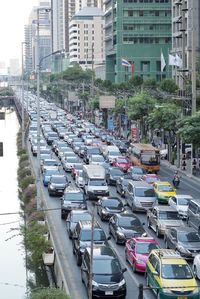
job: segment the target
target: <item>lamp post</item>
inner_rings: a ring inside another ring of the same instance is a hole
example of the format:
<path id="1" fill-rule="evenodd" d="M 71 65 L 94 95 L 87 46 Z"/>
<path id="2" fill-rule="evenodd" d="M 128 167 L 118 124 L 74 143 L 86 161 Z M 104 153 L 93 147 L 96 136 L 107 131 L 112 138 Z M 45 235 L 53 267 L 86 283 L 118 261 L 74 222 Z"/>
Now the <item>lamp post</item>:
<path id="1" fill-rule="evenodd" d="M 22 58 L 21 62 L 22 72 L 21 70 L 22 82 L 21 84 L 22 88 L 21 104 L 22 108 L 22 149 L 26 148 L 25 147 L 25 140 L 24 135 L 25 137 L 24 122 L 24 44 L 27 44 L 24 42 L 22 42 L 21 45 Z"/>

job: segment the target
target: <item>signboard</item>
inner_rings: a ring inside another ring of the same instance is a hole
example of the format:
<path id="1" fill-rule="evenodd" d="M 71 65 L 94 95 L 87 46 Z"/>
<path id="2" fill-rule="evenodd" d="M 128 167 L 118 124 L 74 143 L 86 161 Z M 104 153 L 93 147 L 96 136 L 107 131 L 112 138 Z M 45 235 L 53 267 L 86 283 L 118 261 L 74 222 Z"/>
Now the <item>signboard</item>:
<path id="1" fill-rule="evenodd" d="M 116 98 L 113 96 L 100 96 L 99 103 L 100 109 L 107 109 L 114 108 L 115 106 L 115 102 Z"/>
<path id="2" fill-rule="evenodd" d="M 135 126 L 131 126 L 131 134 L 132 142 L 138 142 L 138 130 Z"/>

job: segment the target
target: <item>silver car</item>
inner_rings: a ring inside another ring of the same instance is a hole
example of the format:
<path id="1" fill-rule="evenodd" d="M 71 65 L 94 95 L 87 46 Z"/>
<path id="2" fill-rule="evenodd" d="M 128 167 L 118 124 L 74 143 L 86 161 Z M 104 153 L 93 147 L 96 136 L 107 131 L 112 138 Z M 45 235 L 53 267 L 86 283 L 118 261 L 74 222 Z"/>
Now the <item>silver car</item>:
<path id="1" fill-rule="evenodd" d="M 69 214 L 66 220 L 66 225 L 68 234 L 70 239 L 71 239 L 76 225 L 78 222 L 83 220 L 90 221 L 92 220 L 92 217 L 89 211 L 79 210 L 72 210 Z"/>

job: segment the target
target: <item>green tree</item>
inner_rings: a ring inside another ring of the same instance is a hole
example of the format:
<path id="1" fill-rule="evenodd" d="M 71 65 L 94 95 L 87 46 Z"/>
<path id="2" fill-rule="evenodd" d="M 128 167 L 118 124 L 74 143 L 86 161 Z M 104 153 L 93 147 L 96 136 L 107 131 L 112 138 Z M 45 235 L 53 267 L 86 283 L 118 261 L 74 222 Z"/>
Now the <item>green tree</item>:
<path id="1" fill-rule="evenodd" d="M 53 288 L 45 288 L 36 290 L 33 289 L 31 293 L 30 299 L 70 299 L 68 295 L 65 294 L 65 292 L 59 289 Z"/>
<path id="2" fill-rule="evenodd" d="M 140 76 L 134 76 L 128 81 L 129 83 L 129 84 L 134 86 L 135 87 L 140 87 L 143 83 L 143 78 Z"/>
<path id="3" fill-rule="evenodd" d="M 163 80 L 162 80 L 160 84 L 160 88 L 164 91 L 166 91 L 166 92 L 174 94 L 175 93 L 178 91 L 178 87 L 174 81 L 175 80 L 169 79 L 168 78 Z"/>
<path id="4" fill-rule="evenodd" d="M 179 126 L 178 131 L 178 132 L 182 138 L 186 143 L 192 143 L 195 148 L 196 148 L 200 147 L 200 111 L 199 111 L 194 115 L 180 120 L 178 126 Z"/>
<path id="5" fill-rule="evenodd" d="M 143 82 L 143 86 L 149 88 L 156 88 L 157 86 L 157 81 L 153 78 L 149 78 L 147 79 Z"/>

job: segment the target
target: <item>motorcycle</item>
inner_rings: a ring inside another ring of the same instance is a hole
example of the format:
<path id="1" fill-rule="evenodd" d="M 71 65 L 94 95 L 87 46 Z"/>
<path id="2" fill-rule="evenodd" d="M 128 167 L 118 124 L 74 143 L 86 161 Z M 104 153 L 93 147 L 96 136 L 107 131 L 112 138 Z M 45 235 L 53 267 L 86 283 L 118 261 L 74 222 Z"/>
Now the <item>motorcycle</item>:
<path id="1" fill-rule="evenodd" d="M 179 188 L 178 187 L 180 183 L 180 179 L 179 176 L 174 176 L 173 180 L 173 184 L 175 188 Z"/>

